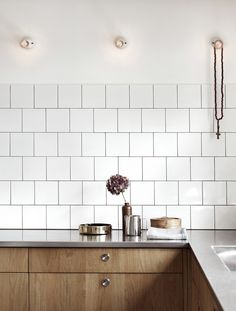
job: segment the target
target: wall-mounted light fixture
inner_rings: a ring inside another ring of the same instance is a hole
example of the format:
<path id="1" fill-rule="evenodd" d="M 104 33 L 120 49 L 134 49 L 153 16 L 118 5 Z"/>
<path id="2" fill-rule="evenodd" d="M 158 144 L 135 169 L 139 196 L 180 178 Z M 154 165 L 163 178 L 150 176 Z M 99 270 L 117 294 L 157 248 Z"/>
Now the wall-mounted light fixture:
<path id="1" fill-rule="evenodd" d="M 128 43 L 127 40 L 121 37 L 117 38 L 116 38 L 115 42 L 115 46 L 120 49 L 124 48 L 126 47 Z"/>
<path id="2" fill-rule="evenodd" d="M 20 45 L 21 47 L 26 49 L 30 49 L 35 46 L 35 43 L 32 38 L 26 37 L 24 38 L 20 41 Z"/>

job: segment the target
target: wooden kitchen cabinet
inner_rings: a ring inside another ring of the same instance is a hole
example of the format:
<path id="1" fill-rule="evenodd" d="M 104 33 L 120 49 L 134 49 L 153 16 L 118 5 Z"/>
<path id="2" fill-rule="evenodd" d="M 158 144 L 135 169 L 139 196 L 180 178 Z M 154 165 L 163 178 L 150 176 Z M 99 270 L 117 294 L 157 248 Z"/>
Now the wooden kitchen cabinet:
<path id="1" fill-rule="evenodd" d="M 0 248 L 0 310 L 9 311 L 28 311 L 28 249 L 24 248 Z"/>
<path id="2" fill-rule="evenodd" d="M 167 275 L 163 274 L 80 274 L 74 273 L 70 274 L 46 273 L 32 273 L 30 277 L 30 296 L 31 310 L 36 311 L 49 311 L 53 310 L 68 311 L 94 311 L 98 310 L 105 311 L 137 311 L 149 310 L 172 311 L 183 310 L 182 275 L 176 274 L 171 274 Z M 105 279 L 109 279 L 110 283 L 107 287 L 103 287 L 102 283 Z"/>
<path id="3" fill-rule="evenodd" d="M 35 311 L 49 311 L 53 310 L 68 311 L 80 310 L 103 311 L 109 310 L 120 311 L 144 310 L 175 311 L 180 311 L 184 310 L 183 254 L 184 250 L 179 249 L 72 249 L 32 248 L 29 252 L 30 290 L 30 310 Z M 109 255 L 104 261 L 104 255 Z"/>
<path id="4" fill-rule="evenodd" d="M 194 255 L 192 254 L 191 253 L 190 262 L 190 294 L 191 311 L 222 311 L 222 309 L 219 304 L 206 279 Z"/>

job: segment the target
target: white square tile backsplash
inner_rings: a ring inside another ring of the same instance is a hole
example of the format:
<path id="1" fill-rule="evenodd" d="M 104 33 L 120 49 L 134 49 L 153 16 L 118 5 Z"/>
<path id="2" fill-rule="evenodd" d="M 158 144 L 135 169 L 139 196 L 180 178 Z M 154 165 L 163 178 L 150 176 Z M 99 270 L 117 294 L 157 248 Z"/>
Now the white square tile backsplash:
<path id="1" fill-rule="evenodd" d="M 57 229 L 78 228 L 79 223 L 97 221 L 111 222 L 114 228 L 121 228 L 120 208 L 123 203 L 122 196 L 113 196 L 106 191 L 105 182 L 113 174 L 120 173 L 130 178 L 130 187 L 125 194 L 126 198 L 133 206 L 134 211 L 145 219 L 145 227 L 149 225 L 149 218 L 164 215 L 182 217 L 185 226 L 192 229 L 236 228 L 235 216 L 236 212 L 236 121 L 236 84 L 226 85 L 226 101 L 225 118 L 222 124 L 222 135 L 218 141 L 213 130 L 214 118 L 212 86 L 196 84 L 166 85 L 101 85 L 91 85 L 69 84 L 61 85 L 5 84 L 0 87 L 0 228 L 46 228 Z"/>

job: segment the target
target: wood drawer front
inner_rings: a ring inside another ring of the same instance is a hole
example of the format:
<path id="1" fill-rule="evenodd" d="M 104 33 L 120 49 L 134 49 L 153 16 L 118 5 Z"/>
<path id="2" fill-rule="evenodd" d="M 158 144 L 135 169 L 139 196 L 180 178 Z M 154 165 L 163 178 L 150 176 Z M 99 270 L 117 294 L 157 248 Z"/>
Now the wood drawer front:
<path id="1" fill-rule="evenodd" d="M 141 311 L 145 310 L 154 311 L 183 311 L 183 283 L 181 274 L 92 274 L 78 274 L 74 273 L 70 274 L 49 273 L 32 273 L 30 276 L 30 304 L 33 311 L 50 311 L 54 310 L 67 311 L 94 311 L 98 310 L 107 311 L 132 311 L 130 310 Z M 101 283 L 104 278 L 109 278 L 111 282 L 108 287 L 103 287 Z"/>
<path id="2" fill-rule="evenodd" d="M 0 273 L 0 310 L 5 311 L 27 311 L 28 309 L 28 274 L 26 273 Z"/>
<path id="3" fill-rule="evenodd" d="M 0 272 L 28 272 L 28 249 L 26 248 L 0 248 Z"/>
<path id="4" fill-rule="evenodd" d="M 119 248 L 115 249 L 100 248 L 92 249 L 85 248 L 81 249 L 71 248 L 34 248 L 29 250 L 29 266 L 30 272 L 102 272 L 147 273 L 159 273 L 163 272 L 182 273 L 182 249 L 123 249 Z M 103 262 L 100 257 L 104 254 L 109 254 L 110 258 L 107 262 Z"/>

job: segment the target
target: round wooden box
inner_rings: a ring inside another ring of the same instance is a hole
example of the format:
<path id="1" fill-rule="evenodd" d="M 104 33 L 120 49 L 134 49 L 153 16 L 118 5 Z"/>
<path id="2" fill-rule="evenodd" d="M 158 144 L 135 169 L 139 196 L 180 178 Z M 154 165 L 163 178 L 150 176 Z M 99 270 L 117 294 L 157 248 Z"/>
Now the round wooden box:
<path id="1" fill-rule="evenodd" d="M 163 217 L 159 218 L 154 218 L 150 219 L 151 223 L 151 227 L 161 228 L 165 229 L 176 228 L 181 228 L 181 219 L 179 218 L 166 217 Z"/>

